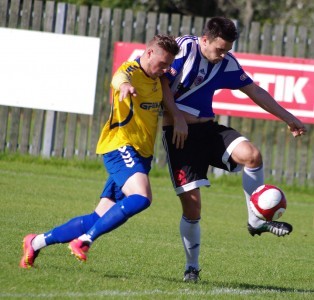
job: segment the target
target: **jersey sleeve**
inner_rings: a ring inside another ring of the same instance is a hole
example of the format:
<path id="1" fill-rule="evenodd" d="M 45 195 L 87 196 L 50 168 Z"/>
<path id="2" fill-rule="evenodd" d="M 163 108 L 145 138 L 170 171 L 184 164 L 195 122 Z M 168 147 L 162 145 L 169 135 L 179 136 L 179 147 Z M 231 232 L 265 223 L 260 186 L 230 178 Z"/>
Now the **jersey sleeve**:
<path id="1" fill-rule="evenodd" d="M 111 82 L 111 86 L 116 90 L 120 90 L 119 89 L 121 85 L 121 84 L 126 83 L 130 83 L 130 75 L 128 74 L 124 71 L 118 70 L 114 75 Z"/>
<path id="2" fill-rule="evenodd" d="M 251 76 L 247 75 L 238 61 L 231 53 L 228 53 L 225 60 L 224 59 L 225 65 L 223 71 L 223 76 L 219 76 L 219 78 L 220 86 L 216 88 L 218 89 L 222 88 L 231 89 L 238 89 L 247 85 L 251 84 L 253 81 L 250 77 Z"/>
<path id="3" fill-rule="evenodd" d="M 191 48 L 191 44 L 189 41 L 190 36 L 183 36 L 185 37 L 180 37 L 176 39 L 177 42 L 180 48 L 180 52 L 176 55 L 175 59 L 172 64 L 169 71 L 165 74 L 166 76 L 170 82 L 170 84 L 174 81 L 178 73 L 179 74 L 180 74 L 188 57 Z"/>
<path id="4" fill-rule="evenodd" d="M 119 67 L 113 76 L 111 83 L 111 87 L 115 89 L 115 90 L 119 90 L 120 85 L 123 83 L 128 83 L 133 84 L 132 82 L 133 72 L 138 69 L 140 68 L 140 67 L 139 63 L 135 60 L 136 61 L 125 62 Z"/>

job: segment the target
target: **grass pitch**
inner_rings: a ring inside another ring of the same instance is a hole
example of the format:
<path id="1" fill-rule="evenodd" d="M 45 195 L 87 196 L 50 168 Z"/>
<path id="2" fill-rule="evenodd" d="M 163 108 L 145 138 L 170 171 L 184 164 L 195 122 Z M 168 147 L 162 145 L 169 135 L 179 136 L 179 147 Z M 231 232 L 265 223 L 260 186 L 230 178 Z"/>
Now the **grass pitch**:
<path id="1" fill-rule="evenodd" d="M 181 208 L 166 172 L 153 170 L 151 180 L 154 200 L 152 206 L 147 210 L 131 219 L 120 228 L 99 238 L 92 247 L 86 263 L 77 262 L 70 254 L 66 244 L 56 245 L 43 249 L 36 260 L 36 268 L 25 270 L 18 267 L 22 252 L 21 248 L 23 236 L 29 233 L 42 233 L 74 216 L 89 213 L 94 209 L 106 178 L 101 161 L 87 162 L 36 159 L 29 157 L 18 157 L 4 155 L 0 157 L 1 250 L 0 287 L 0 298 L 21 299 L 67 299 L 71 298 L 92 299 L 300 299 L 314 299 L 314 213 L 313 189 L 301 189 L 281 186 L 287 196 L 288 208 L 281 220 L 294 224 L 294 232 L 289 236 L 279 238 L 269 234 L 252 237 L 248 234 L 246 227 L 246 207 L 239 177 L 230 176 L 212 180 L 212 188 L 202 188 L 203 201 L 201 259 L 201 281 L 197 284 L 187 284 L 182 281 L 185 261 L 178 228 L 181 215 Z"/>

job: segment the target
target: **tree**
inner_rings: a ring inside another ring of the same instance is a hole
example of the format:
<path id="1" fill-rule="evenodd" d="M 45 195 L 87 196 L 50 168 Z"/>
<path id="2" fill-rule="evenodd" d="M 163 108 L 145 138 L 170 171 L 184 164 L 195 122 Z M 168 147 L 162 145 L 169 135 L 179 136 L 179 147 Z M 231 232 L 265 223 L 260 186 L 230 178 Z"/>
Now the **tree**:
<path id="1" fill-rule="evenodd" d="M 243 26 L 247 27 L 252 21 L 267 22 L 279 24 L 292 23 L 307 26 L 311 28 L 314 21 L 314 0 L 223 0 L 67 0 L 66 2 L 82 5 L 96 5 L 106 7 L 139 10 L 151 11 L 167 13 L 177 13 L 181 14 L 207 17 L 218 16 L 224 16 L 238 20 Z"/>

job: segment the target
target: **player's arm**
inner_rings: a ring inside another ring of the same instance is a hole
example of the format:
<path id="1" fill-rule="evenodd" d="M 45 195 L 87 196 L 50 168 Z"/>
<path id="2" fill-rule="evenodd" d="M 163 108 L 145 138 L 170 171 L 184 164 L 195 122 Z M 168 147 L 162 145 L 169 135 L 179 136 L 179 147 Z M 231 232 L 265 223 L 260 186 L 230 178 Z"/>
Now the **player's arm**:
<path id="1" fill-rule="evenodd" d="M 115 90 L 120 91 L 119 97 L 119 101 L 123 101 L 129 94 L 136 97 L 136 89 L 131 85 L 130 78 L 128 74 L 122 71 L 119 71 L 114 74 L 114 75 L 111 82 L 111 85 Z"/>
<path id="2" fill-rule="evenodd" d="M 239 89 L 250 97 L 255 103 L 268 112 L 272 114 L 287 123 L 290 130 L 294 137 L 300 136 L 305 134 L 307 130 L 302 122 L 297 118 L 277 103 L 277 101 L 265 90 L 256 84 L 252 83 Z"/>
<path id="3" fill-rule="evenodd" d="M 160 78 L 163 92 L 163 104 L 168 113 L 170 114 L 173 119 L 173 135 L 172 144 L 176 144 L 176 148 L 183 148 L 185 140 L 186 140 L 188 133 L 188 127 L 184 117 L 180 110 L 177 107 L 175 103 L 174 98 L 171 91 L 169 86 L 169 82 L 168 78 L 164 75 Z"/>

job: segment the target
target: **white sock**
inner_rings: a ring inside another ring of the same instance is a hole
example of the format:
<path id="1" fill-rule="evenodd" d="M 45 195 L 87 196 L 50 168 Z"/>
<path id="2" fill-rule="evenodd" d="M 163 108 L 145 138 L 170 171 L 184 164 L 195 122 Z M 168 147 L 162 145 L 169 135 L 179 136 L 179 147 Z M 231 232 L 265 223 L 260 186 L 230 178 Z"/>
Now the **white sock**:
<path id="1" fill-rule="evenodd" d="M 186 271 L 190 266 L 199 270 L 199 262 L 198 262 L 200 250 L 200 227 L 199 220 L 189 220 L 182 216 L 180 224 L 180 232 L 186 256 Z"/>
<path id="2" fill-rule="evenodd" d="M 249 168 L 245 167 L 243 168 L 242 179 L 242 183 L 246 200 L 247 207 L 248 211 L 248 220 L 249 224 L 255 228 L 257 228 L 261 226 L 265 223 L 265 221 L 260 219 L 255 215 L 251 209 L 250 204 L 250 197 L 254 190 L 260 186 L 264 184 L 264 174 L 263 165 L 259 166 L 261 167 L 253 168 Z"/>
<path id="3" fill-rule="evenodd" d="M 32 243 L 31 243 L 34 250 L 35 251 L 40 250 L 40 249 L 45 247 L 46 246 L 46 242 L 45 239 L 44 234 L 40 234 L 36 236 L 32 241 Z"/>
<path id="4" fill-rule="evenodd" d="M 84 241 L 90 243 L 88 244 L 92 244 L 93 241 L 91 240 L 91 236 L 86 234 L 84 234 L 79 237 L 78 238 L 78 239 L 83 241 L 84 243 Z"/>

